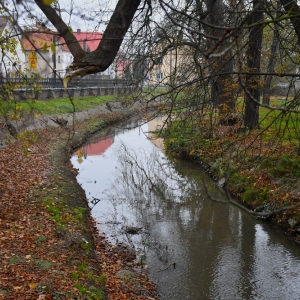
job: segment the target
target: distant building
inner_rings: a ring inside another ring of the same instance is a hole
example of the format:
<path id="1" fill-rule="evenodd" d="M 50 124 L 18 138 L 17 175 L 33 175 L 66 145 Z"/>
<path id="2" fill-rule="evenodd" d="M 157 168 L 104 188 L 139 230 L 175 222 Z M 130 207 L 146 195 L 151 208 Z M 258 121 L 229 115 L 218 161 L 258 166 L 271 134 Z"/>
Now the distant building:
<path id="1" fill-rule="evenodd" d="M 23 30 L 7 16 L 0 16 L 0 42 L 0 47 L 2 47 L 0 54 L 1 61 L 0 66 L 0 72 L 3 76 L 20 75 L 21 71 L 28 75 L 35 74 L 41 77 L 53 77 L 55 76 L 64 77 L 68 69 L 69 65 L 73 62 L 73 56 L 69 50 L 63 38 L 59 37 L 58 33 L 48 28 L 42 23 L 38 23 L 32 28 Z M 87 52 L 92 52 L 97 48 L 103 36 L 102 32 L 90 32 L 78 30 L 73 33 L 83 49 Z M 106 71 L 96 75 L 90 75 L 110 79 L 115 78 L 115 68 L 113 64 Z"/>
<path id="2" fill-rule="evenodd" d="M 160 49 L 156 49 L 153 55 L 153 59 L 149 61 L 148 69 L 150 70 L 147 75 L 148 80 L 148 84 L 153 85 L 176 85 L 193 80 L 197 76 L 196 71 L 196 64 L 194 60 L 193 50 L 186 46 L 182 46 L 168 51 L 162 55 Z M 199 66 L 203 62 L 198 62 Z"/>
<path id="3" fill-rule="evenodd" d="M 83 31 L 79 29 L 76 29 L 78 30 L 73 32 L 73 33 L 76 38 L 79 42 L 84 51 L 89 52 L 96 50 L 99 44 L 102 39 L 103 35 L 101 32 L 95 32 Z M 89 75 L 92 76 L 101 76 L 101 78 L 111 79 L 115 78 L 115 69 L 114 65 L 111 65 L 108 69 L 103 72 L 99 73 L 99 75 Z"/>
<path id="4" fill-rule="evenodd" d="M 38 23 L 36 28 L 30 29 L 30 31 L 24 31 L 23 36 L 22 43 L 24 52 L 26 57 L 25 66 L 29 72 L 34 73 L 42 77 L 54 77 L 54 74 L 61 77 L 65 75 L 67 68 L 73 60 L 73 57 L 70 52 L 68 48 L 62 40 L 58 37 L 57 33 L 39 24 Z"/>
<path id="5" fill-rule="evenodd" d="M 130 60 L 120 59 L 116 59 L 115 66 L 115 78 L 122 79 L 131 79 L 132 74 L 131 67 L 131 62 Z"/>

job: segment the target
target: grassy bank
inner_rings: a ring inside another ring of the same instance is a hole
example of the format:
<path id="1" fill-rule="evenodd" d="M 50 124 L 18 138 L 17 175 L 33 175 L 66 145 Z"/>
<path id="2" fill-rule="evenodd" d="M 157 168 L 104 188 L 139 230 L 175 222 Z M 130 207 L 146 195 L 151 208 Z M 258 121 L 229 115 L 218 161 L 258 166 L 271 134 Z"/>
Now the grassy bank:
<path id="1" fill-rule="evenodd" d="M 164 133 L 167 151 L 174 156 L 179 156 L 194 160 L 202 164 L 215 180 L 226 189 L 247 208 L 266 219 L 271 221 L 289 234 L 294 236 L 296 241 L 300 242 L 300 191 L 299 187 L 300 177 L 300 119 L 298 114 L 272 110 L 267 108 L 262 108 L 260 112 L 260 128 L 248 131 L 244 128 L 238 110 L 235 117 L 234 125 L 223 122 L 216 112 L 191 112 L 181 111 L 176 114 L 175 121 L 171 122 L 168 128 Z M 274 99 L 275 103 L 281 100 Z"/>
<path id="2" fill-rule="evenodd" d="M 62 98 L 43 100 L 29 100 L 25 102 L 18 102 L 17 105 L 18 110 L 26 111 L 33 111 L 38 114 L 59 114 L 77 112 L 87 110 L 98 106 L 104 104 L 117 98 L 117 95 L 107 95 L 103 96 L 93 96 L 77 97 L 72 99 L 68 98 Z"/>

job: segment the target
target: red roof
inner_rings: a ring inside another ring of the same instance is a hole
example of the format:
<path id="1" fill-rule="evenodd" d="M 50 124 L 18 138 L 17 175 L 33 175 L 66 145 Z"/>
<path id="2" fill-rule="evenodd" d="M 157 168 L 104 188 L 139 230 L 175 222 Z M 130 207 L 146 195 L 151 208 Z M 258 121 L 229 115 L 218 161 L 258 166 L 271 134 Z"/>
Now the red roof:
<path id="1" fill-rule="evenodd" d="M 80 31 L 82 32 L 73 32 L 74 35 L 79 42 L 82 48 L 86 51 L 88 50 L 92 52 L 93 51 L 97 48 L 102 38 L 103 34 L 99 32 L 84 32 Z"/>
<path id="2" fill-rule="evenodd" d="M 49 29 L 45 29 L 45 32 L 28 32 L 23 40 L 23 44 L 24 50 L 28 50 L 30 51 L 38 49 L 43 49 L 46 42 L 48 49 L 53 41 L 53 34 L 54 32 Z M 79 42 L 82 48 L 86 51 L 94 51 L 97 47 L 102 38 L 103 34 L 99 32 L 74 32 L 73 34 Z M 64 51 L 70 51 L 63 39 L 60 39 L 60 42 Z M 41 30 L 41 27 L 36 30 Z"/>
<path id="3" fill-rule="evenodd" d="M 113 138 L 111 137 L 107 137 L 95 143 L 87 144 L 89 145 L 84 146 L 75 153 L 73 153 L 73 156 L 77 156 L 80 157 L 85 155 L 90 156 L 96 155 L 100 155 L 106 151 L 113 143 Z"/>
<path id="4" fill-rule="evenodd" d="M 45 44 L 46 44 L 48 48 L 50 47 L 52 42 L 53 42 L 53 35 L 52 31 L 48 31 L 50 32 L 34 32 L 26 33 L 26 37 L 25 35 L 23 39 L 23 44 L 24 50 L 28 50 L 30 51 L 38 49 L 43 49 Z"/>
<path id="5" fill-rule="evenodd" d="M 117 66 L 117 71 L 124 71 L 130 64 L 130 60 L 117 60 L 116 64 Z"/>

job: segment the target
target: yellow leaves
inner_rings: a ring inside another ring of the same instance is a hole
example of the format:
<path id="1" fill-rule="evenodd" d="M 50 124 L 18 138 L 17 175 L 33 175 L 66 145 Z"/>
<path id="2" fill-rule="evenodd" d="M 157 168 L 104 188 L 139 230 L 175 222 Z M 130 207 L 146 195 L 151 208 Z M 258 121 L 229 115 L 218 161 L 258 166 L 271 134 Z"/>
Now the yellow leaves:
<path id="1" fill-rule="evenodd" d="M 195 150 L 193 148 L 189 153 L 190 156 L 194 154 Z"/>
<path id="2" fill-rule="evenodd" d="M 70 78 L 68 77 L 64 77 L 63 81 L 63 85 L 65 89 L 67 89 L 67 85 L 70 80 Z"/>
<path id="3" fill-rule="evenodd" d="M 13 120 L 20 120 L 21 118 L 20 114 L 10 114 L 10 118 Z"/>
<path id="4" fill-rule="evenodd" d="M 55 53 L 56 53 L 56 47 L 54 43 L 52 42 L 50 46 L 52 52 Z"/>
<path id="5" fill-rule="evenodd" d="M 83 161 L 83 157 L 82 159 L 83 155 L 83 151 L 81 149 L 77 151 L 78 158 L 77 161 L 81 164 Z"/>
<path id="6" fill-rule="evenodd" d="M 43 52 L 47 52 L 48 47 L 47 43 L 44 43 L 43 48 Z"/>
<path id="7" fill-rule="evenodd" d="M 35 289 L 37 285 L 36 283 L 30 283 L 29 286 L 30 290 L 35 290 Z"/>
<path id="8" fill-rule="evenodd" d="M 239 84 L 237 83 L 233 83 L 231 86 L 232 89 L 238 89 L 239 88 Z"/>
<path id="9" fill-rule="evenodd" d="M 43 3 L 46 5 L 50 5 L 56 1 L 57 0 L 43 0 Z"/>
<path id="10" fill-rule="evenodd" d="M 31 51 L 29 55 L 29 64 L 30 68 L 35 69 L 36 69 L 37 65 L 37 57 L 35 51 Z"/>
<path id="11" fill-rule="evenodd" d="M 15 110 L 20 111 L 24 110 L 23 109 L 23 107 L 21 105 L 17 104 L 15 106 Z"/>
<path id="12" fill-rule="evenodd" d="M 292 196 L 288 193 L 286 193 L 282 198 L 281 200 L 286 200 L 290 198 Z"/>
<path id="13" fill-rule="evenodd" d="M 283 65 L 279 65 L 281 66 L 277 66 L 276 71 L 279 73 L 283 73 L 285 70 L 285 66 Z"/>

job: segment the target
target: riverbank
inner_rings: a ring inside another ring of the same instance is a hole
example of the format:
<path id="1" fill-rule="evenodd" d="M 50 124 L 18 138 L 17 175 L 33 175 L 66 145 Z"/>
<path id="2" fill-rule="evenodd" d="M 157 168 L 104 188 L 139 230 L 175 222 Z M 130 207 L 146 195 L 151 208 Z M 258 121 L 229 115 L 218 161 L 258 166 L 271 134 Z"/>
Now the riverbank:
<path id="1" fill-rule="evenodd" d="M 297 137 L 296 121 L 289 126 L 287 122 L 283 130 L 276 122 L 280 123 L 280 118 L 273 120 L 265 111 L 269 118 L 259 129 L 247 130 L 243 127 L 242 114 L 236 114 L 228 121 L 220 121 L 217 116 L 211 121 L 210 114 L 192 113 L 188 114 L 179 112 L 164 134 L 166 149 L 173 156 L 191 160 L 202 166 L 215 182 L 225 190 L 229 202 L 239 207 L 255 217 L 265 220 L 283 231 L 299 244 L 300 238 L 300 191 L 299 187 L 300 177 L 300 168 L 299 147 Z"/>
<path id="2" fill-rule="evenodd" d="M 76 180 L 76 172 L 69 163 L 69 155 L 94 133 L 133 115 L 139 114 L 141 107 L 134 107 L 130 109 L 120 107 L 118 101 L 110 105 L 111 112 L 104 106 L 76 116 L 76 122 L 72 122 L 72 116 L 68 116 L 70 126 L 51 124 L 53 118 L 49 116 L 26 125 L 31 130 L 23 132 L 18 139 L 4 142 L 5 146 L 0 151 L 0 258 L 2 263 L 0 270 L 0 299 L 142 299 L 156 299 L 155 287 L 142 272 L 138 273 L 131 268 L 135 265 L 135 253 L 121 245 L 110 245 L 98 231 L 91 217 L 84 192 Z M 59 118 L 65 120 L 67 116 L 59 116 Z"/>
<path id="3" fill-rule="evenodd" d="M 128 109 L 117 102 L 112 102 L 109 107 L 105 105 L 75 115 L 47 116 L 31 121 L 27 125 L 30 131 L 24 131 L 18 140 L 11 139 L 0 152 L 0 258 L 2 262 L 0 270 L 0 299 L 72 299 L 76 298 L 81 299 L 156 299 L 155 287 L 144 273 L 136 273 L 135 253 L 121 245 L 110 245 L 102 234 L 97 231 L 96 226 L 91 219 L 84 192 L 76 181 L 76 172 L 69 163 L 69 155 L 80 146 L 94 133 L 133 115 L 144 115 L 144 109 L 141 105 Z M 219 182 L 227 173 L 220 173 L 225 166 L 225 152 L 222 153 L 224 160 L 220 161 L 220 153 L 211 150 L 218 148 L 201 147 L 201 149 L 185 148 L 180 144 L 184 156 L 199 162 L 206 158 L 206 168 Z M 298 229 L 297 221 L 291 226 L 288 221 L 297 219 L 295 210 L 286 212 L 281 220 L 295 231 Z M 254 178 L 244 174 L 234 181 L 236 188 L 243 189 L 247 183 L 245 179 Z M 255 175 L 260 185 L 253 185 L 257 188 L 265 187 L 267 177 L 259 178 L 261 173 L 256 171 Z M 167 147 L 171 152 L 172 148 L 167 140 Z M 290 181 L 296 188 L 297 181 Z M 264 204 L 261 213 L 267 208 Z M 251 175 L 258 169 L 253 169 Z M 3 132 L 4 137 L 7 132 Z M 215 161 L 219 161 L 218 166 Z"/>

